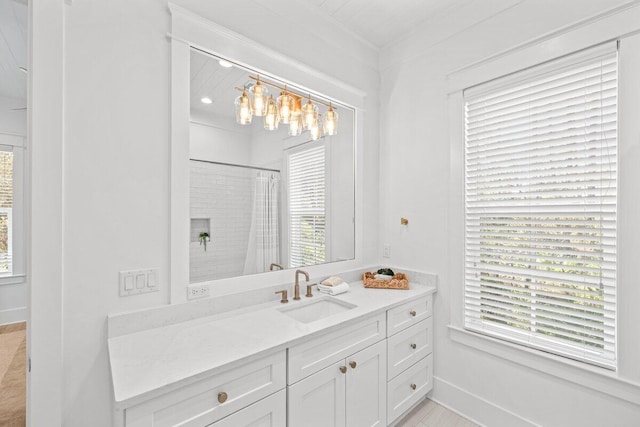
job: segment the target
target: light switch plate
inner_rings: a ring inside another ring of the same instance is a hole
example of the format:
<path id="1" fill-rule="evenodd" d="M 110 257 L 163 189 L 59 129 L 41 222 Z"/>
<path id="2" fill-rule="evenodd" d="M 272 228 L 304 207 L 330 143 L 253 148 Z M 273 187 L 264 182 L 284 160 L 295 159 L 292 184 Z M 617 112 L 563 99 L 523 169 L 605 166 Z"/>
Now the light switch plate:
<path id="1" fill-rule="evenodd" d="M 158 269 L 144 269 L 140 270 L 119 271 L 119 294 L 121 297 L 146 293 L 155 292 L 159 290 Z"/>

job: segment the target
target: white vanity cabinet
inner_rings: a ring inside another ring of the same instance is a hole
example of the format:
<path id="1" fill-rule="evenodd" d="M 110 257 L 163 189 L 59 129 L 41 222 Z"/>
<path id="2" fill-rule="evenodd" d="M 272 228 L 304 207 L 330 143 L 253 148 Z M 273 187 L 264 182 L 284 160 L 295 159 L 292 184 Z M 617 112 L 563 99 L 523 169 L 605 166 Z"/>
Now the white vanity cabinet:
<path id="1" fill-rule="evenodd" d="M 286 356 L 284 350 L 277 353 L 226 371 L 183 387 L 177 390 L 146 401 L 126 409 L 124 414 L 126 427 L 167 427 L 171 426 L 192 427 L 200 427 L 207 426 L 252 404 L 280 390 L 284 390 L 286 383 Z M 286 411 L 286 405 L 281 402 L 281 407 L 273 411 L 283 415 Z M 250 419 L 255 408 L 244 414 Z M 254 424 L 249 420 L 246 424 L 260 426 L 264 424 Z M 233 426 L 242 426 L 237 423 Z M 221 423 L 222 426 L 230 425 Z"/>
<path id="2" fill-rule="evenodd" d="M 388 377 L 387 392 L 388 397 L 387 406 L 387 424 L 391 424 L 398 420 L 407 410 L 424 398 L 433 387 L 433 337 L 432 296 L 428 295 L 396 307 L 387 311 L 387 341 L 388 360 L 387 373 Z"/>
<path id="3" fill-rule="evenodd" d="M 367 319 L 347 324 L 338 330 L 320 336 L 289 348 L 288 353 L 288 427 L 301 427 L 316 426 L 320 427 L 343 426 L 353 427 L 368 426 L 385 426 L 386 419 L 386 312 Z"/>
<path id="4" fill-rule="evenodd" d="M 237 323 L 238 319 L 224 318 L 214 327 L 206 328 L 207 334 L 197 335 L 198 327 L 188 332 L 199 340 L 207 342 L 204 349 L 216 342 L 220 349 L 219 359 L 208 375 L 198 371 L 190 376 L 170 373 L 182 379 L 172 380 L 156 368 L 146 370 L 143 363 L 127 364 L 136 368 L 119 377 L 120 395 L 152 378 L 155 386 L 142 393 L 116 401 L 115 427 L 379 427 L 395 425 L 407 411 L 424 399 L 433 386 L 433 326 L 431 293 L 405 294 L 401 291 L 387 292 L 354 287 L 353 293 L 362 292 L 362 297 L 353 304 L 376 305 L 368 311 L 353 311 L 353 316 L 326 322 L 326 327 L 289 323 L 287 318 L 275 311 L 240 313 L 256 327 L 265 324 L 264 335 L 274 331 L 273 347 L 257 352 L 243 351 L 242 361 L 228 359 L 227 347 L 233 350 L 234 337 L 228 336 L 223 322 Z M 149 333 L 149 341 L 161 338 L 167 341 L 162 348 L 172 349 L 178 337 L 186 333 L 167 326 L 165 334 Z M 171 361 L 197 354 L 199 341 L 194 339 L 187 350 L 177 347 Z M 109 343 L 118 347 L 114 354 L 120 354 L 126 350 L 126 340 Z M 120 370 L 124 369 L 120 359 L 114 358 L 110 362 Z M 290 327 L 272 328 L 273 322 Z M 261 316 L 272 321 L 260 322 Z M 129 387 L 122 387 L 123 377 Z"/>
<path id="5" fill-rule="evenodd" d="M 383 340 L 331 365 L 288 387 L 288 422 L 290 427 L 369 427 L 386 425 L 386 344 Z"/>

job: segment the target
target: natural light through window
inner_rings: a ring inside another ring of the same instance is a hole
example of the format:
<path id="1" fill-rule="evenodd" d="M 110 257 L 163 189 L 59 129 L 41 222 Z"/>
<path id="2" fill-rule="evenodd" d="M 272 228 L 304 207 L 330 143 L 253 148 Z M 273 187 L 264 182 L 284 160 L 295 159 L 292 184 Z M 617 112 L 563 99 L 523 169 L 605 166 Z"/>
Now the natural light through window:
<path id="1" fill-rule="evenodd" d="M 306 266 L 324 263 L 326 259 L 326 219 L 325 196 L 326 181 L 325 160 L 325 146 L 321 144 L 314 144 L 309 147 L 289 154 L 287 168 L 288 174 L 289 262 L 289 266 Z"/>
<path id="2" fill-rule="evenodd" d="M 0 275 L 11 275 L 13 272 L 13 264 L 12 260 L 13 256 L 13 166 L 14 161 L 13 152 L 9 151 L 0 151 Z"/>
<path id="3" fill-rule="evenodd" d="M 607 368 L 615 368 L 617 193 L 617 51 L 602 48 L 565 59 L 556 66 L 551 64 L 465 91 L 465 325 L 467 329 Z"/>

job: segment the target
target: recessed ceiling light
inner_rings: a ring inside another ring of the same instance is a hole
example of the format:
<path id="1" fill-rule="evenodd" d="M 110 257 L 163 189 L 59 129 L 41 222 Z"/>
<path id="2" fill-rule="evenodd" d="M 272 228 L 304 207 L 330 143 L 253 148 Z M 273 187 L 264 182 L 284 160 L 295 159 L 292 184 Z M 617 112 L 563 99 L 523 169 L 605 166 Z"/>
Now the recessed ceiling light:
<path id="1" fill-rule="evenodd" d="M 222 59 L 219 60 L 219 65 L 225 68 L 230 68 L 234 65 L 230 62 Z"/>
<path id="2" fill-rule="evenodd" d="M 205 104 L 211 104 L 212 102 L 212 100 L 208 97 L 203 97 L 202 99 L 201 97 L 201 102 Z"/>

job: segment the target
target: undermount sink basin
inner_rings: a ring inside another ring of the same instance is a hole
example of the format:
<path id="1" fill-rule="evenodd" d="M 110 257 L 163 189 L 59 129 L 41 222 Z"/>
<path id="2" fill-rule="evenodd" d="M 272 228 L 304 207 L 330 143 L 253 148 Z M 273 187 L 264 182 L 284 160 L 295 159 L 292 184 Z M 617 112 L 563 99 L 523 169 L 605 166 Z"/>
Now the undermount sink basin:
<path id="1" fill-rule="evenodd" d="M 357 306 L 340 300 L 325 298 L 327 299 L 321 299 L 300 305 L 295 305 L 278 309 L 284 314 L 302 323 L 310 323 L 354 308 Z"/>

